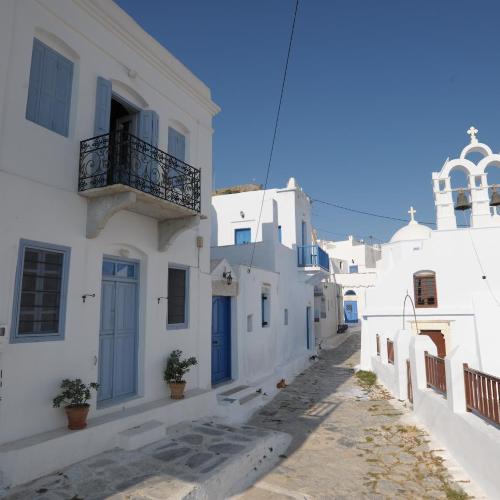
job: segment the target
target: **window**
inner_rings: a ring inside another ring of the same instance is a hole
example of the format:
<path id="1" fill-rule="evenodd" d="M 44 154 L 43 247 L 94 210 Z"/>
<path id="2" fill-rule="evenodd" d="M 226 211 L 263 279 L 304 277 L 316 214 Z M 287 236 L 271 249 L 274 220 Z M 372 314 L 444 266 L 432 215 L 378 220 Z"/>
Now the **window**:
<path id="1" fill-rule="evenodd" d="M 26 114 L 27 119 L 57 133 L 67 137 L 68 133 L 73 71 L 73 63 L 35 38 L 33 44 Z"/>
<path id="2" fill-rule="evenodd" d="M 287 326 L 288 324 L 288 310 L 286 307 L 284 310 L 284 325 Z"/>
<path id="3" fill-rule="evenodd" d="M 186 139 L 184 135 L 173 128 L 169 126 L 168 131 L 168 153 L 178 159 L 184 162 L 186 159 Z"/>
<path id="4" fill-rule="evenodd" d="M 270 295 L 268 289 L 263 289 L 261 295 L 261 309 L 262 323 L 262 327 L 269 327 L 270 323 Z"/>
<path id="5" fill-rule="evenodd" d="M 280 224 L 278 227 L 278 240 L 281 244 L 282 242 L 282 227 Z"/>
<path id="6" fill-rule="evenodd" d="M 415 307 L 420 308 L 434 308 L 438 306 L 437 300 L 436 279 L 434 271 L 419 271 L 413 275 L 414 287 L 414 291 Z"/>
<path id="7" fill-rule="evenodd" d="M 358 273 L 358 265 L 352 265 L 350 266 L 349 267 L 349 273 Z"/>
<path id="8" fill-rule="evenodd" d="M 183 328 L 187 328 L 188 324 L 188 285 L 189 271 L 185 268 L 171 266 L 168 271 L 168 323 L 167 327 L 170 329 Z"/>
<path id="9" fill-rule="evenodd" d="M 70 248 L 23 240 L 21 240 L 20 245 L 16 277 L 11 342 L 24 342 L 54 340 L 62 340 L 64 336 L 66 301 L 70 252 Z"/>
<path id="10" fill-rule="evenodd" d="M 238 229 L 235 229 L 235 243 L 236 245 L 247 244 L 251 243 L 251 229 L 249 228 L 242 228 Z"/>

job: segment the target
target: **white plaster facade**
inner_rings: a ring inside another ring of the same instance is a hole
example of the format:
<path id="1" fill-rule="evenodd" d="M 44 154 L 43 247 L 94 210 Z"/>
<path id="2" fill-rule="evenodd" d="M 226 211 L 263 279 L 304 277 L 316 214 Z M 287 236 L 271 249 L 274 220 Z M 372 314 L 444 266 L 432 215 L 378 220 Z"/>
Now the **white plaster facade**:
<path id="1" fill-rule="evenodd" d="M 116 445 L 116 433 L 152 418 L 167 424 L 213 411 L 215 400 L 203 392 L 210 389 L 210 329 L 211 293 L 210 268 L 210 192 L 212 172 L 212 118 L 219 110 L 205 85 L 110 0 L 5 0 L 0 4 L 0 268 L 0 325 L 5 326 L 5 336 L 1 338 L 0 465 L 6 485 L 18 483 Z M 123 205 L 133 210 L 110 211 L 100 222 L 99 231 L 87 238 L 92 202 L 78 193 L 79 142 L 94 136 L 96 85 L 98 76 L 112 82 L 113 93 L 140 109 L 155 110 L 159 118 L 158 148 L 167 152 L 168 126 L 181 130 L 186 138 L 186 162 L 201 170 L 201 209 L 198 214 L 133 190 L 119 195 L 134 202 Z M 91 402 L 89 428 L 73 435 L 64 429 L 66 422 L 63 410 L 51 408 L 62 378 L 81 378 L 86 382 L 98 380 L 102 256 L 133 259 L 139 263 L 137 392 L 134 398 L 109 407 L 97 408 L 95 394 Z M 13 301 L 19 245 L 22 239 L 65 246 L 71 249 L 64 339 L 51 341 L 12 343 L 9 336 L 13 321 Z M 69 127 L 67 137 L 25 119 L 34 37 L 73 63 Z M 167 330 L 167 301 L 156 299 L 167 296 L 168 264 L 182 265 L 189 270 L 188 327 L 174 330 Z M 192 395 L 176 406 L 167 400 L 168 390 L 162 376 L 166 355 L 175 348 L 197 357 L 200 364 L 189 373 L 187 381 Z M 142 206 L 156 207 L 156 217 L 138 213 L 140 195 Z M 47 464 L 47 449 L 55 458 Z M 83 294 L 96 294 L 84 301 Z M 23 465 L 29 456 L 30 466 Z"/>
<path id="2" fill-rule="evenodd" d="M 480 417 L 466 411 L 463 363 L 476 370 L 498 377 L 500 373 L 500 363 L 497 355 L 500 343 L 496 330 L 497 319 L 500 313 L 500 274 L 497 248 L 500 241 L 500 226 L 495 207 L 490 207 L 485 166 L 498 166 L 498 155 L 473 139 L 457 160 L 447 161 L 440 173 L 433 173 L 437 219 L 437 231 L 416 222 L 413 217 L 410 223 L 396 232 L 389 243 L 382 245 L 382 258 L 377 264 L 377 282 L 367 293 L 367 304 L 362 321 L 362 344 L 360 368 L 373 370 L 394 395 L 403 400 L 408 398 L 407 358 L 409 359 L 413 394 L 413 408 L 417 417 L 448 449 L 491 498 L 496 497 L 500 488 L 497 465 L 500 459 L 500 432 Z M 470 182 L 481 184 L 470 188 L 472 205 L 470 228 L 458 228 L 450 189 L 449 176 L 453 168 L 470 168 Z M 444 335 L 447 400 L 427 386 L 424 353 L 437 354 L 436 344 L 426 335 L 418 335 L 423 331 L 437 331 Z M 413 274 L 422 270 L 435 272 L 437 302 L 429 307 L 419 307 L 414 293 Z M 484 157 L 475 165 L 465 157 L 472 151 L 480 151 Z M 394 363 L 389 363 L 387 339 L 394 341 Z M 377 334 L 380 352 L 377 356 Z M 412 300 L 418 305 L 414 311 Z"/>
<path id="3" fill-rule="evenodd" d="M 285 189 L 261 190 L 214 196 L 212 200 L 213 209 L 212 258 L 223 262 L 214 269 L 214 280 L 221 281 L 221 268 L 230 268 L 237 283 L 237 292 L 232 292 L 232 304 L 231 343 L 232 347 L 231 376 L 233 381 L 263 387 L 269 395 L 276 390 L 275 385 L 282 378 L 289 380 L 309 363 L 309 357 L 315 353 L 315 344 L 313 324 L 314 302 L 314 285 L 327 276 L 327 272 L 318 266 L 298 267 L 297 252 L 303 242 L 309 246 L 312 238 L 310 200 L 292 178 Z M 270 290 L 270 325 L 263 326 L 261 320 L 261 292 L 264 286 Z M 235 244 L 235 229 L 251 228 L 251 244 Z M 258 224 L 260 207 L 264 195 L 264 200 L 260 225 Z M 282 227 L 282 242 L 279 241 L 278 225 Z M 219 285 L 213 295 L 224 294 Z M 304 236 L 301 229 L 303 221 L 305 225 Z M 251 268 L 252 252 L 254 256 Z"/>
<path id="4" fill-rule="evenodd" d="M 329 281 L 336 284 L 340 289 L 339 307 L 342 311 L 339 318 L 339 323 L 344 323 L 346 319 L 344 315 L 344 301 L 356 301 L 358 318 L 362 317 L 366 304 L 366 296 L 367 290 L 375 285 L 377 275 L 376 264 L 381 256 L 381 248 L 377 245 L 369 245 L 362 241 L 356 239 L 350 235 L 347 240 L 337 241 L 320 240 L 319 244 L 329 256 L 331 265 Z"/>

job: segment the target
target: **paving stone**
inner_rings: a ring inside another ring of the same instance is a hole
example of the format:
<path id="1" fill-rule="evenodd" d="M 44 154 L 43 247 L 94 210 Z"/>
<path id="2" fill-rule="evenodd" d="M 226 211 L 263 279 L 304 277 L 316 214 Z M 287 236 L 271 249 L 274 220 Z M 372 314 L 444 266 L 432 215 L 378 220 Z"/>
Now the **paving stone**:
<path id="1" fill-rule="evenodd" d="M 196 429 L 196 430 L 204 434 L 214 436 L 223 436 L 224 434 L 224 432 L 220 430 L 211 428 L 204 428 L 200 427 Z"/>
<path id="2" fill-rule="evenodd" d="M 154 457 L 161 461 L 168 462 L 175 460 L 185 455 L 191 451 L 191 448 L 186 447 L 177 448 L 163 451 L 163 452 L 155 454 Z"/>
<path id="3" fill-rule="evenodd" d="M 245 447 L 241 445 L 230 443 L 222 443 L 214 445 L 208 447 L 209 450 L 215 452 L 213 453 L 228 454 L 235 454 L 245 449 Z"/>
<path id="4" fill-rule="evenodd" d="M 201 470 L 202 473 L 208 473 L 212 471 L 219 466 L 225 462 L 228 458 L 229 457 L 218 457 L 217 460 L 216 460 L 207 467 Z"/>
<path id="5" fill-rule="evenodd" d="M 203 436 L 199 434 L 189 434 L 182 436 L 178 439 L 189 444 L 198 445 L 202 443 L 203 441 Z"/>
<path id="6" fill-rule="evenodd" d="M 193 455 L 186 461 L 186 465 L 191 468 L 194 469 L 199 467 L 204 464 L 209 460 L 214 457 L 214 455 L 210 453 L 198 453 L 194 455 Z"/>

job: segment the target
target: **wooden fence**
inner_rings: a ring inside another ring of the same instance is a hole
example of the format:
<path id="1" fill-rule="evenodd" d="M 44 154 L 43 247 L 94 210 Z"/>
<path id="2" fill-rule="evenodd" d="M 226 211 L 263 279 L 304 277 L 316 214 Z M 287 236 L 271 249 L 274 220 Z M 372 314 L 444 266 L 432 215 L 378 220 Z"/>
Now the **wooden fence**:
<path id="1" fill-rule="evenodd" d="M 390 364 L 394 364 L 394 344 L 392 340 L 388 339 L 387 340 L 387 355 L 388 363 Z"/>
<path id="2" fill-rule="evenodd" d="M 446 385 L 446 381 L 445 366 L 444 359 L 432 355 L 425 351 L 425 367 L 426 371 L 427 387 L 430 387 L 437 391 L 441 393 L 446 397 L 447 392 Z"/>
<path id="3" fill-rule="evenodd" d="M 494 424 L 500 424 L 500 379 L 491 375 L 480 372 L 470 368 L 464 362 L 464 374 L 465 384 L 466 406 L 468 411 L 476 412 Z"/>

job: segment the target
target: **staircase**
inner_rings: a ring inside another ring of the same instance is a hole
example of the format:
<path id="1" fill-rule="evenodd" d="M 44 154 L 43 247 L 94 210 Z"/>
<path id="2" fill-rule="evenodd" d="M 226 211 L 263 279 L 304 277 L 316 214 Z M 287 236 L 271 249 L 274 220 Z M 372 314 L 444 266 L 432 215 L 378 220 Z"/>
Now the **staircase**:
<path id="1" fill-rule="evenodd" d="M 241 423 L 247 421 L 256 410 L 265 403 L 266 397 L 261 393 L 259 388 L 245 385 L 238 385 L 217 393 L 217 401 L 218 405 L 217 412 L 219 416 L 229 423 Z"/>

